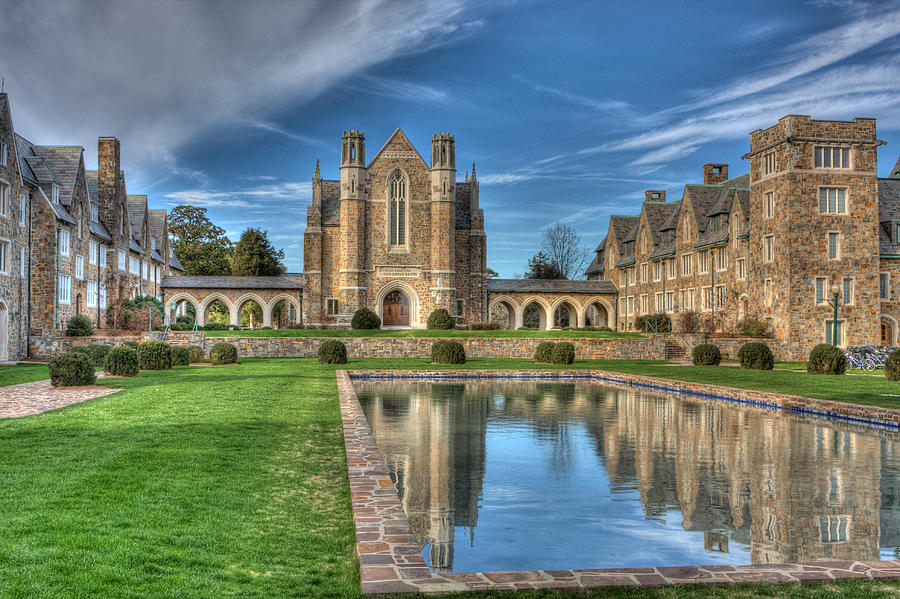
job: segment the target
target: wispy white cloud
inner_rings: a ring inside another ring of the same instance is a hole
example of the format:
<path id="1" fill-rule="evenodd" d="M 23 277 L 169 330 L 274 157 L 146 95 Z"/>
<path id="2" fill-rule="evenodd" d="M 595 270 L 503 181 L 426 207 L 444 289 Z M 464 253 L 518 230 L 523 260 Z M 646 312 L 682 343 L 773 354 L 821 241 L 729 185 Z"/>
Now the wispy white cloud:
<path id="1" fill-rule="evenodd" d="M 497 173 L 493 174 L 488 174 L 478 177 L 478 181 L 480 185 L 503 185 L 513 183 L 517 183 L 534 179 L 537 175 L 536 174 L 522 173 Z"/>
<path id="2" fill-rule="evenodd" d="M 227 207 L 232 208 L 257 208 L 266 207 L 266 204 L 277 204 L 285 212 L 299 212 L 305 208 L 311 198 L 311 182 L 284 182 L 265 186 L 226 191 L 217 191 L 198 188 L 173 192 L 166 195 L 167 203 L 172 206 L 183 205 L 190 205 L 207 208 Z M 262 213 L 271 214 L 271 206 Z"/>
<path id="3" fill-rule="evenodd" d="M 359 78 L 359 87 L 372 94 L 395 99 L 426 103 L 438 103 L 450 101 L 453 97 L 446 91 L 427 85 L 385 77 L 365 75 Z"/>
<path id="4" fill-rule="evenodd" d="M 600 99 L 600 100 L 565 90 L 542 84 L 520 76 L 514 76 L 515 79 L 529 86 L 535 91 L 545 93 L 565 100 L 571 103 L 579 105 L 599 111 L 625 111 L 630 109 L 630 105 L 624 101 L 613 99 Z"/>
<path id="5" fill-rule="evenodd" d="M 324 141 L 315 137 L 291 131 L 282 126 L 275 123 L 263 120 L 253 120 L 248 121 L 249 125 L 255 128 L 270 132 L 272 132 L 308 145 L 323 148 L 329 147 Z"/>

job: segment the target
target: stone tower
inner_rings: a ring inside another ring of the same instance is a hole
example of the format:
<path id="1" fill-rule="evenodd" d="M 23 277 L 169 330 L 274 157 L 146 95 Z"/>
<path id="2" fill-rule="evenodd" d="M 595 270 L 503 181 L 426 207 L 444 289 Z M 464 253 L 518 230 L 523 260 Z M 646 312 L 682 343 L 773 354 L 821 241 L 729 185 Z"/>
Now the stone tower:
<path id="1" fill-rule="evenodd" d="M 323 301 L 322 294 L 322 274 L 323 240 L 322 220 L 323 198 L 323 184 L 318 159 L 312 182 L 312 204 L 307 207 L 307 225 L 304 236 L 304 270 L 303 309 L 302 322 L 321 322 Z"/>
<path id="2" fill-rule="evenodd" d="M 454 136 L 448 133 L 433 134 L 432 145 L 431 168 L 431 289 L 434 306 L 447 308 L 451 313 L 455 312 L 451 302 L 455 295 L 455 208 L 456 192 L 455 183 L 456 173 Z"/>
<path id="3" fill-rule="evenodd" d="M 340 177 L 340 223 L 341 228 L 339 274 L 339 289 L 340 311 L 339 320 L 348 322 L 358 308 L 366 305 L 366 289 L 360 276 L 365 267 L 366 213 L 366 184 L 365 137 L 363 131 L 351 130 L 343 132 L 342 143 Z"/>

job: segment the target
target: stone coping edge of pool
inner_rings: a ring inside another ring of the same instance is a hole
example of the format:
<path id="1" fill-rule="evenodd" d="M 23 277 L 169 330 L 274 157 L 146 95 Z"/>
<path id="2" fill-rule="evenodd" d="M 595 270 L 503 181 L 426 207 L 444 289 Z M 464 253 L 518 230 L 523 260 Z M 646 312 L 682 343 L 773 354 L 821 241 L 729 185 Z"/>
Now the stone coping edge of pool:
<path id="1" fill-rule="evenodd" d="M 872 561 L 826 561 L 806 563 L 735 566 L 666 566 L 647 568 L 627 568 L 493 572 L 435 573 L 428 568 L 353 387 L 352 378 L 370 379 L 381 378 L 427 379 L 466 378 L 575 378 L 605 380 L 605 375 L 614 374 L 616 378 L 609 382 L 621 382 L 618 374 L 599 371 L 533 371 L 539 376 L 529 376 L 521 371 L 420 371 L 411 377 L 409 371 L 340 371 L 336 373 L 347 459 L 352 511 L 356 532 L 356 549 L 360 564 L 361 591 L 368 596 L 400 593 L 441 594 L 465 591 L 509 591 L 535 589 L 582 590 L 613 586 L 661 586 L 673 584 L 705 584 L 720 585 L 745 582 L 818 582 L 850 578 L 900 578 L 900 560 Z M 624 375 L 655 388 L 662 379 Z M 706 388 L 702 393 L 717 396 L 720 389 L 733 389 L 688 383 Z M 772 409 L 776 405 L 769 401 L 757 400 Z M 797 399 L 793 396 L 776 396 Z"/>
<path id="2" fill-rule="evenodd" d="M 581 379 L 633 386 L 665 392 L 674 392 L 716 400 L 721 400 L 770 409 L 781 409 L 803 414 L 893 430 L 900 431 L 900 409 L 887 408 L 762 391 L 744 389 L 600 370 L 456 370 L 422 371 L 384 370 L 347 370 L 351 379 L 397 379 L 420 380 L 477 379 Z"/>

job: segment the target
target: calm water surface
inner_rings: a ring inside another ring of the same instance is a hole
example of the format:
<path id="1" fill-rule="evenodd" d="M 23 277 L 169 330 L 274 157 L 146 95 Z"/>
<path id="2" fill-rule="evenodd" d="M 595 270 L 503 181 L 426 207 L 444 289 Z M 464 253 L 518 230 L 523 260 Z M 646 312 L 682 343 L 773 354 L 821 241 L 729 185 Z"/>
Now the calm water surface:
<path id="1" fill-rule="evenodd" d="M 900 447 L 892 434 L 847 424 L 684 397 L 606 387 L 590 383 L 479 382 L 451 383 L 356 382 L 356 390 L 428 563 L 438 571 L 491 571 L 567 568 L 632 567 L 659 565 L 774 563 L 820 560 L 893 558 L 900 543 Z"/>

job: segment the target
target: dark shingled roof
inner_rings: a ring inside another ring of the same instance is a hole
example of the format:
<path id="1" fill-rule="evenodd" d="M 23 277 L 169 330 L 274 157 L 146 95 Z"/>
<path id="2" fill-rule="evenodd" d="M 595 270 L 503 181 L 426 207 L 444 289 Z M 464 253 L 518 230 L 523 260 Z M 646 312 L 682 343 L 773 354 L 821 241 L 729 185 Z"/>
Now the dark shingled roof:
<path id="1" fill-rule="evenodd" d="M 724 226 L 718 231 L 709 231 L 709 218 L 717 215 L 730 214 L 735 200 L 739 201 L 745 220 L 749 215 L 749 172 L 728 180 L 718 185 L 693 185 L 692 203 L 695 196 L 698 200 L 694 206 L 698 229 L 698 240 L 694 247 L 698 248 L 729 241 L 730 227 Z M 703 205 L 710 203 L 712 196 L 709 191 L 698 191 L 698 189 L 713 190 L 717 193 L 704 213 L 700 214 Z M 748 207 L 744 213 L 744 204 Z"/>
<path id="2" fill-rule="evenodd" d="M 900 159 L 899 157 L 893 168 L 890 177 L 893 178 L 900 178 Z"/>
<path id="3" fill-rule="evenodd" d="M 162 281 L 162 288 L 204 288 L 227 289 L 287 289 L 294 290 L 303 288 L 304 278 L 302 274 L 291 273 L 278 276 L 163 276 Z"/>
<path id="4" fill-rule="evenodd" d="M 638 224 L 640 220 L 640 216 L 632 216 L 612 215 L 610 218 L 610 225 L 614 232 L 619 246 L 620 255 L 623 251 L 623 242 L 629 238 L 633 239 Z"/>
<path id="5" fill-rule="evenodd" d="M 92 221 L 89 222 L 89 226 L 91 233 L 107 241 L 112 241 L 112 238 L 100 222 Z"/>
<path id="6" fill-rule="evenodd" d="M 579 293 L 612 294 L 616 293 L 617 289 L 610 281 L 562 280 L 532 279 L 487 279 L 487 291 L 498 293 L 503 292 L 555 293 Z"/>
<path id="7" fill-rule="evenodd" d="M 604 270 L 604 266 L 600 262 L 599 257 L 600 259 L 599 253 L 595 253 L 593 260 L 591 262 L 585 271 L 585 275 L 589 275 L 599 273 Z"/>
<path id="8" fill-rule="evenodd" d="M 879 246 L 881 256 L 894 255 L 900 255 L 900 245 L 893 243 L 891 235 L 891 221 L 900 222 L 900 178 L 878 179 L 879 217 L 880 224 L 879 231 Z"/>
<path id="9" fill-rule="evenodd" d="M 171 252 L 169 260 L 169 266 L 184 273 L 185 269 L 177 257 L 174 252 Z"/>
<path id="10" fill-rule="evenodd" d="M 26 160 L 26 158 L 33 155 L 31 149 L 33 144 L 18 134 L 15 134 L 15 147 L 21 175 L 24 180 L 34 183 L 39 181 Z"/>
<path id="11" fill-rule="evenodd" d="M 66 206 L 71 205 L 75 184 L 83 150 L 82 146 L 32 146 L 32 150 L 35 155 L 43 159 L 45 165 L 57 176 L 59 183 L 59 189 L 60 203 Z"/>
<path id="12" fill-rule="evenodd" d="M 663 226 L 672 214 L 678 210 L 679 205 L 660 202 L 644 202 L 643 208 L 651 234 L 651 239 L 654 245 L 660 244 L 662 237 L 660 232 Z"/>
<path id="13" fill-rule="evenodd" d="M 144 252 L 136 240 L 132 236 L 129 239 L 129 249 L 143 255 Z"/>
<path id="14" fill-rule="evenodd" d="M 93 171 L 87 170 L 85 171 L 87 184 L 90 200 L 94 203 L 99 203 L 99 194 L 98 171 L 94 170 Z"/>
<path id="15" fill-rule="evenodd" d="M 164 209 L 154 209 L 148 211 L 148 217 L 151 234 L 161 240 L 162 240 L 165 232 L 166 212 Z"/>
<path id="16" fill-rule="evenodd" d="M 144 213 L 147 207 L 147 195 L 127 195 L 128 218 L 133 232 L 140 232 L 143 224 L 144 217 Z"/>
<path id="17" fill-rule="evenodd" d="M 164 264 L 165 262 L 161 255 L 160 255 L 156 249 L 151 248 L 150 255 L 151 253 L 151 259 L 157 262 L 162 263 Z"/>

